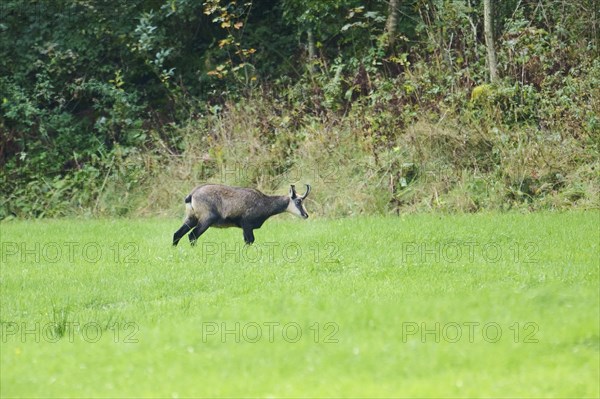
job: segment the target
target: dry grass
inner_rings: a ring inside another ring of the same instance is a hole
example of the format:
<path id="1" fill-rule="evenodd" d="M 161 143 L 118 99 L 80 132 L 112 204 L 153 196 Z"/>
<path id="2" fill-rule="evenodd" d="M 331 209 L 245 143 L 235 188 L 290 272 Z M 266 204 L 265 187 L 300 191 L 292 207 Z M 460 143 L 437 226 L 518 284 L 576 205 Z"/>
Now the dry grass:
<path id="1" fill-rule="evenodd" d="M 181 215 L 183 198 L 194 186 L 206 182 L 255 187 L 267 193 L 286 193 L 290 184 L 312 184 L 313 190 L 308 207 L 313 214 L 330 217 L 362 214 L 434 211 L 455 212 L 474 212 L 480 210 L 535 209 L 598 208 L 599 181 L 597 149 L 569 135 L 562 137 L 531 127 L 517 129 L 470 121 L 465 117 L 445 116 L 439 120 L 421 119 L 404 127 L 399 123 L 385 127 L 386 132 L 393 131 L 393 137 L 379 135 L 370 124 L 369 110 L 361 110 L 364 114 L 351 117 L 340 115 L 314 116 L 304 115 L 266 98 L 254 100 L 251 105 L 229 104 L 217 115 L 212 115 L 184 129 L 185 151 L 181 154 L 169 154 L 146 184 L 147 202 L 138 207 L 138 214 Z"/>

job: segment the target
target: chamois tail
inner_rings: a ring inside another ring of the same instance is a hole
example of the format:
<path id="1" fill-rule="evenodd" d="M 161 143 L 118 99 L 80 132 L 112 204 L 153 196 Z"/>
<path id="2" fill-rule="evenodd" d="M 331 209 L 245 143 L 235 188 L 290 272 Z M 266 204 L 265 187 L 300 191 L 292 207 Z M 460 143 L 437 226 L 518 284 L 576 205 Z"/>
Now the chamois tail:
<path id="1" fill-rule="evenodd" d="M 184 200 L 184 202 L 186 206 L 186 212 L 188 215 L 188 216 L 192 213 L 193 209 L 192 202 L 192 196 L 190 193 Z"/>

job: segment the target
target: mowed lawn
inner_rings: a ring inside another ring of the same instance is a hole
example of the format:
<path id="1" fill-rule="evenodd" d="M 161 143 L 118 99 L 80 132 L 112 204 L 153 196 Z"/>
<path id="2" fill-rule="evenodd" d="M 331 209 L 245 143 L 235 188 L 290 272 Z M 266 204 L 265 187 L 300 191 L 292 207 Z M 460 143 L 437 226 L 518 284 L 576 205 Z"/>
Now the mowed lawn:
<path id="1" fill-rule="evenodd" d="M 209 229 L 192 249 L 185 238 L 176 249 L 170 246 L 172 235 L 182 222 L 178 219 L 56 220 L 12 221 L 1 223 L 1 321 L 0 390 L 1 397 L 378 397 L 599 397 L 599 321 L 600 212 L 574 213 L 441 215 L 300 220 L 287 216 L 276 216 L 256 232 L 255 246 L 244 247 L 241 229 Z"/>

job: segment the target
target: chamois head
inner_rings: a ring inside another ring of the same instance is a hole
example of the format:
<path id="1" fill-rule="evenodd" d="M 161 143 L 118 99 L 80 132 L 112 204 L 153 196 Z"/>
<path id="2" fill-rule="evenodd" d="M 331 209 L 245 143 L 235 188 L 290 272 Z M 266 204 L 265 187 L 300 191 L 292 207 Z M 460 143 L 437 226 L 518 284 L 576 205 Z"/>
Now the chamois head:
<path id="1" fill-rule="evenodd" d="M 291 186 L 289 194 L 290 200 L 288 206 L 286 210 L 291 213 L 297 216 L 305 219 L 308 218 L 308 214 L 303 204 L 304 199 L 307 197 L 311 189 L 310 185 L 306 184 L 306 192 L 301 196 L 297 195 L 294 184 Z"/>

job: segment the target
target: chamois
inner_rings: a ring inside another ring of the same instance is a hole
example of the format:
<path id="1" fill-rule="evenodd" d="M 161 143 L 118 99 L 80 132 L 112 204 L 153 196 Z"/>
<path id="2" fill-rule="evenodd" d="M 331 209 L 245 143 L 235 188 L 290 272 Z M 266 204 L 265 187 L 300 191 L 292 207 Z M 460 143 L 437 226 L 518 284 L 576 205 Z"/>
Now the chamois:
<path id="1" fill-rule="evenodd" d="M 286 211 L 305 219 L 309 217 L 303 203 L 312 188 L 306 183 L 306 193 L 301 196 L 297 195 L 294 184 L 290 188 L 289 195 L 279 196 L 268 196 L 255 189 L 243 188 L 212 184 L 197 186 L 185 199 L 186 209 L 186 218 L 181 228 L 174 233 L 172 246 L 176 246 L 182 237 L 189 232 L 189 239 L 192 246 L 196 243 L 197 239 L 211 226 L 223 228 L 228 227 L 242 227 L 244 242 L 249 245 L 255 241 L 253 230 L 260 228 L 269 217 Z"/>

